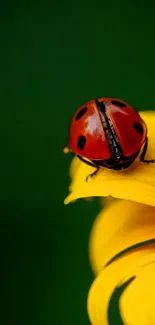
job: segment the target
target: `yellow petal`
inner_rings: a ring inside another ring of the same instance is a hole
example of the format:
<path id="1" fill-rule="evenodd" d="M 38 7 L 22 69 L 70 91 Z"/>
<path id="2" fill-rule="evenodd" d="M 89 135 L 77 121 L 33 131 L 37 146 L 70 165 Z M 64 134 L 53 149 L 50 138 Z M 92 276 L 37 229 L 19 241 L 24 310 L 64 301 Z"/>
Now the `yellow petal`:
<path id="1" fill-rule="evenodd" d="M 97 275 L 100 271 L 107 263 L 121 252 L 122 252 L 130 247 L 134 248 L 135 245 L 149 241 L 155 239 L 155 208 L 150 206 L 124 200 L 116 200 L 106 207 L 107 208 L 102 209 L 95 221 L 91 231 L 89 249 L 90 259 L 93 270 Z"/>
<path id="2" fill-rule="evenodd" d="M 120 298 L 120 311 L 125 324 L 137 325 L 138 324 L 144 325 L 155 324 L 155 312 L 154 308 L 155 296 L 155 287 L 154 283 L 155 267 L 155 255 L 152 262 L 153 263 L 148 264 L 141 269 L 136 278 L 127 288 L 124 292 Z"/>
<path id="3" fill-rule="evenodd" d="M 155 247 L 147 251 L 137 251 L 132 253 L 117 260 L 110 265 L 104 268 L 99 274 L 93 283 L 89 291 L 87 307 L 90 320 L 92 325 L 117 325 L 151 325 L 155 324 L 155 314 L 154 310 L 155 292 L 154 280 L 155 268 Z M 115 319 L 114 315 L 115 312 Z"/>
<path id="4" fill-rule="evenodd" d="M 85 180 L 86 178 L 92 171 L 93 173 L 94 168 L 89 166 L 82 162 L 77 160 L 79 158 L 74 158 L 72 162 L 71 167 L 70 173 L 72 178 L 72 182 L 70 186 L 70 190 L 71 192 L 65 200 L 64 203 L 67 204 L 79 198 L 90 197 L 96 196 L 97 197 L 109 196 L 110 195 L 116 198 L 120 198 L 133 201 L 150 205 L 155 206 L 155 164 L 148 164 L 139 162 L 138 158 L 131 168 L 120 172 L 106 169 L 106 168 L 100 170 L 94 179 L 89 179 L 87 183 Z M 155 159 L 155 112 L 142 112 L 140 114 L 147 124 L 148 130 L 149 144 L 147 152 L 146 159 Z"/>
<path id="5" fill-rule="evenodd" d="M 70 192 L 71 191 L 73 186 L 74 180 L 74 175 L 76 175 L 80 166 L 81 162 L 80 160 L 75 157 L 74 159 L 73 157 L 70 167 L 70 171 L 69 175 L 70 173 L 70 178 L 73 180 L 69 187 Z"/>
<path id="6" fill-rule="evenodd" d="M 103 210 L 99 214 L 95 221 L 91 232 L 89 249 L 92 268 L 97 276 L 90 289 L 88 297 L 88 312 L 92 325 L 107 325 L 111 324 L 140 325 L 148 325 L 155 324 L 155 315 L 154 311 L 155 291 L 154 281 L 155 267 L 155 208 L 147 205 L 139 204 L 134 202 L 122 200 L 115 200 Z M 114 323 L 112 321 L 112 315 L 116 312 Z M 141 244 L 138 248 L 134 245 Z M 152 244 L 148 244 L 148 242 L 152 240 Z M 106 264 L 111 261 L 109 265 Z"/>

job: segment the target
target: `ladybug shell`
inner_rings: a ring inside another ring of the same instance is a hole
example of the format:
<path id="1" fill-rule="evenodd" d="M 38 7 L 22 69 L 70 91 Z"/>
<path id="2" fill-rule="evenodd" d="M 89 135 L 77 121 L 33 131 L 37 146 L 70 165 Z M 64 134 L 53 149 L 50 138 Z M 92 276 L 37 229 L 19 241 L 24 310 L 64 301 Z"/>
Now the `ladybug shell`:
<path id="1" fill-rule="evenodd" d="M 101 117 L 102 111 L 99 111 L 95 100 L 93 100 L 80 107 L 73 117 L 70 128 L 70 133 L 69 146 L 72 151 L 78 155 L 82 156 L 91 160 L 103 160 L 107 159 L 111 157 L 111 153 L 110 149 L 104 130 Z M 120 99 L 110 98 L 102 98 L 104 97 L 98 99 L 98 103 L 102 102 L 105 106 L 105 113 L 108 119 L 110 119 L 112 123 L 117 136 L 124 156 L 127 157 L 131 156 L 137 152 L 142 146 L 146 140 L 147 130 L 146 126 L 144 122 L 141 118 L 139 114 L 128 104 Z"/>
<path id="2" fill-rule="evenodd" d="M 145 123 L 141 118 L 138 112 L 132 108 L 129 104 L 119 99 L 107 98 L 101 98 L 100 101 L 104 101 L 107 105 L 106 114 L 111 120 L 113 124 L 114 128 L 119 140 L 124 156 L 127 157 L 131 156 L 137 152 L 141 148 L 144 143 L 146 139 L 147 133 L 147 128 Z"/>
<path id="3" fill-rule="evenodd" d="M 69 148 L 76 154 L 92 160 L 94 159 L 97 160 L 108 158 L 110 158 L 111 154 L 108 143 L 106 139 L 99 113 L 96 104 L 95 100 L 92 100 L 79 108 L 73 117 L 71 123 L 70 127 Z"/>

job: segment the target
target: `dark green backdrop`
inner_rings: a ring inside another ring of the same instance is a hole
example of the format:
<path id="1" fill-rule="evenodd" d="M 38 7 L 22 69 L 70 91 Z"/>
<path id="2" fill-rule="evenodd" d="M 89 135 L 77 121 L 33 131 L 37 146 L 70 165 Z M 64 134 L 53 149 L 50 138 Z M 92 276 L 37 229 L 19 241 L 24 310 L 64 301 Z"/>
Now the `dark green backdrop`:
<path id="1" fill-rule="evenodd" d="M 87 100 L 99 96 L 116 96 L 128 101 L 139 110 L 154 109 L 155 105 L 155 43 L 154 38 L 155 28 L 154 7 L 153 0 L 137 1 L 99 1 L 92 3 L 82 1 L 76 2 L 30 1 L 0 1 L 0 55 L 1 71 L 0 104 L 1 116 L 0 121 L 1 139 L 0 190 L 1 188 L 0 223 L 0 287 L 1 303 L 0 324 L 21 324 L 89 325 L 86 308 L 87 293 L 93 278 L 88 259 L 88 245 L 89 233 L 94 219 L 100 208 L 97 200 L 91 203 L 80 201 L 65 207 L 62 202 L 67 194 L 69 181 L 68 172 L 71 156 L 64 156 L 62 150 L 67 141 L 68 123 L 76 108 Z"/>

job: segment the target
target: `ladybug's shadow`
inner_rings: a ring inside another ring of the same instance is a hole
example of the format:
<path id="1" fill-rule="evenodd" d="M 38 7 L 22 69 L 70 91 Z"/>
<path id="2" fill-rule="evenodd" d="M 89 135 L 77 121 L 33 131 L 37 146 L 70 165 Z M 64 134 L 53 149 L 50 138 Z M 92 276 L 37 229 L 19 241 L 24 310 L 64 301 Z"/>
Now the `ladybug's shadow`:
<path id="1" fill-rule="evenodd" d="M 155 163 L 147 163 L 139 161 L 139 159 L 137 159 L 130 167 L 121 171 L 118 172 L 120 172 L 127 176 L 131 175 L 132 177 L 132 174 L 136 172 L 136 170 L 140 169 L 139 170 L 139 173 L 142 168 L 142 171 L 144 167 L 150 167 L 150 166 L 155 168 Z"/>

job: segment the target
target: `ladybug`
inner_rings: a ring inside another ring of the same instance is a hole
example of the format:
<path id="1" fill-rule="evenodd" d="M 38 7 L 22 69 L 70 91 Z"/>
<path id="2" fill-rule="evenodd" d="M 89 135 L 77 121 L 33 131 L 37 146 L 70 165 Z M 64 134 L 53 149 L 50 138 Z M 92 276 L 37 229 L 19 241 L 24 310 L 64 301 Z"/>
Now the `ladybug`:
<path id="1" fill-rule="evenodd" d="M 145 160 L 145 156 L 148 143 L 147 132 L 147 128 L 145 123 L 140 116 L 137 111 L 132 108 L 129 104 L 119 99 L 113 98 L 106 98 L 102 97 L 94 100 L 91 100 L 79 108 L 74 115 L 71 121 L 70 127 L 69 144 L 70 150 L 78 156 L 80 160 L 81 160 L 87 164 L 96 168 L 96 170 L 86 178 L 93 177 L 101 167 L 119 171 L 129 168 L 139 154 L 143 146 L 143 148 L 140 159 L 143 163 L 154 163 L 155 160 Z"/>

